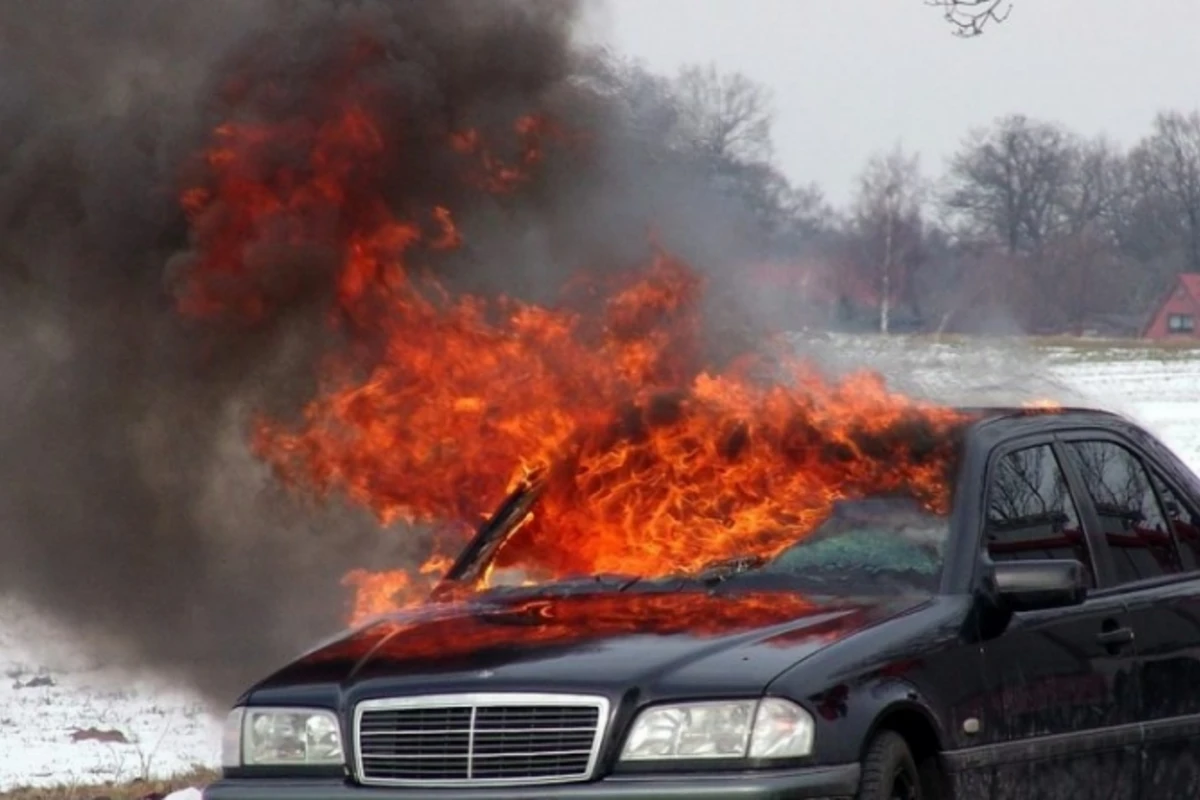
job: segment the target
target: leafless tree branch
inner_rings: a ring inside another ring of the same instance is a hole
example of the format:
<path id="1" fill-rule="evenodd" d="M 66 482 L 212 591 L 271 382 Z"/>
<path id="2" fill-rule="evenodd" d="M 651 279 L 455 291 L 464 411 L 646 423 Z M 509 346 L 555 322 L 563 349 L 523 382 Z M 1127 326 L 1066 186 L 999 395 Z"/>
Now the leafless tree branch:
<path id="1" fill-rule="evenodd" d="M 926 4 L 941 8 L 945 19 L 952 25 L 955 35 L 966 38 L 974 37 L 982 34 L 988 23 L 1003 23 L 1012 11 L 1012 0 L 926 0 Z"/>
<path id="2" fill-rule="evenodd" d="M 680 117 L 680 128 L 691 146 L 714 157 L 757 163 L 769 160 L 771 155 L 771 129 L 773 112 L 770 95 L 767 89 L 740 73 L 720 73 L 714 64 L 686 67 L 675 80 L 673 88 Z"/>

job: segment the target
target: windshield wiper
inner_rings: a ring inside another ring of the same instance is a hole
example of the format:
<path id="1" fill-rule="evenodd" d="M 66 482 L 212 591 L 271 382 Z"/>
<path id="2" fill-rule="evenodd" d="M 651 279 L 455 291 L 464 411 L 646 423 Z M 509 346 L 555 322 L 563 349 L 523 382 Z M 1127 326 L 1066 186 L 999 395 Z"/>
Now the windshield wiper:
<path id="1" fill-rule="evenodd" d="M 543 584 L 539 588 L 551 591 L 558 589 L 572 590 L 577 589 L 598 588 L 604 590 L 611 590 L 622 591 L 628 586 L 640 580 L 638 576 L 623 574 L 597 574 L 569 577 Z"/>
<path id="2" fill-rule="evenodd" d="M 757 569 L 766 563 L 767 559 L 763 556 L 751 554 L 744 554 L 709 564 L 696 576 L 698 580 L 708 585 L 716 585 L 742 573 Z"/>
<path id="3" fill-rule="evenodd" d="M 545 485 L 540 474 L 533 474 L 523 481 L 509 494 L 494 514 L 485 522 L 442 579 L 442 584 L 464 583 L 478 580 L 483 569 L 511 533 L 526 518 Z"/>

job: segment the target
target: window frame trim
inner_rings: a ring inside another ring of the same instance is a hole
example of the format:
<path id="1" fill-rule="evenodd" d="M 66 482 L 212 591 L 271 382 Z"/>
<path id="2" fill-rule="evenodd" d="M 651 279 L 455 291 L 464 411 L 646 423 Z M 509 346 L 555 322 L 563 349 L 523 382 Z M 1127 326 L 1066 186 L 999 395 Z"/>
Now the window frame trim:
<path id="1" fill-rule="evenodd" d="M 1164 469 L 1159 462 L 1151 462 L 1152 466 L 1147 470 L 1151 475 L 1153 487 L 1159 500 L 1160 506 L 1181 556 L 1183 551 L 1175 521 L 1167 512 L 1166 505 L 1159 484 L 1161 484 L 1183 503 L 1189 516 L 1200 525 L 1200 510 L 1195 506 L 1190 491 L 1180 489 L 1180 485 L 1169 470 Z M 1182 574 L 1194 577 L 1200 576 L 1200 553 L 1196 554 L 1197 568 L 1190 570 L 1184 570 Z"/>
<path id="2" fill-rule="evenodd" d="M 1136 592 L 1152 586 L 1197 578 L 1200 570 L 1186 570 L 1120 583 L 1112 563 L 1113 555 L 1090 493 L 1071 456 L 1066 450 L 1066 445 L 1073 442 L 1104 441 L 1122 447 L 1133 456 L 1147 477 L 1161 516 L 1167 525 L 1182 568 L 1182 553 L 1174 525 L 1167 514 L 1161 495 L 1154 481 L 1155 474 L 1177 494 L 1182 494 L 1166 476 L 1169 472 L 1132 439 L 1108 428 L 1095 427 L 1091 428 L 1077 428 L 1056 432 L 1055 439 L 1068 463 L 1070 471 L 1084 495 L 1090 524 L 1095 526 L 1096 538 L 1088 536 L 1094 546 L 1102 550 L 1107 571 L 1105 578 L 1088 594 L 1103 596 Z"/>
<path id="3" fill-rule="evenodd" d="M 1089 496 L 1084 497 L 1081 503 L 1079 492 L 1082 487 L 1086 491 L 1075 472 L 1074 466 L 1058 438 L 1057 432 L 1036 432 L 1007 439 L 997 444 L 989 453 L 982 481 L 982 496 L 979 511 L 977 552 L 980 564 L 987 562 L 994 563 L 987 548 L 988 512 L 992 482 L 1001 459 L 1015 452 L 1045 446 L 1049 448 L 1066 483 L 1067 490 L 1076 511 L 1092 563 L 1084 566 L 1092 570 L 1095 586 L 1088 591 L 1090 596 L 1104 589 L 1114 572 L 1108 547 L 1101 548 L 1098 539 L 1099 524 Z"/>

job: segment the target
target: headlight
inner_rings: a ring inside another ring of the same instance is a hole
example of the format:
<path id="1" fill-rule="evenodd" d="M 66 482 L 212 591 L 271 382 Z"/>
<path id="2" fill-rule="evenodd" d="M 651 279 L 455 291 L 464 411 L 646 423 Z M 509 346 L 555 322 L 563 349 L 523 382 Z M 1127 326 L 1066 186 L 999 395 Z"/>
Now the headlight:
<path id="1" fill-rule="evenodd" d="M 334 713 L 326 710 L 295 708 L 237 708 L 230 712 L 226 720 L 222 741 L 222 763 L 224 767 L 288 765 L 340 765 L 345 762 L 338 720 Z"/>
<path id="2" fill-rule="evenodd" d="M 753 758 L 769 759 L 802 757 L 810 754 L 813 746 L 814 722 L 810 714 L 798 705 L 780 698 L 767 698 L 760 700 L 692 703 L 646 709 L 638 718 L 627 737 L 621 757 L 622 761 Z"/>

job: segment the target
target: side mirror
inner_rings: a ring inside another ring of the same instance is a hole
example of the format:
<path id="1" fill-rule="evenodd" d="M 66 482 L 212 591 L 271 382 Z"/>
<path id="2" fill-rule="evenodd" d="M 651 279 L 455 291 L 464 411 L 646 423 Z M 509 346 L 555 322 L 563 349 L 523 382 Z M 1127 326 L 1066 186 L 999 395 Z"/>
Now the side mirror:
<path id="1" fill-rule="evenodd" d="M 1004 608 L 1014 612 L 1061 608 L 1082 604 L 1087 596 L 1090 580 L 1086 567 L 1079 560 L 1030 560 L 997 562 L 993 567 L 992 573 L 997 599 Z"/>

